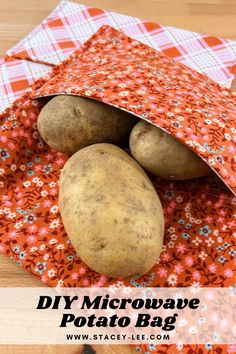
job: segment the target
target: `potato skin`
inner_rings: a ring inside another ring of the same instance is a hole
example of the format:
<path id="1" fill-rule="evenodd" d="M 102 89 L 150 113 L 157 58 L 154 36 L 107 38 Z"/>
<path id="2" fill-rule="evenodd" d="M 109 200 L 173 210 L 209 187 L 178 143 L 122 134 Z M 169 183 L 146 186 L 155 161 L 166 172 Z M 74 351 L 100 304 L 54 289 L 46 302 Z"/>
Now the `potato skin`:
<path id="1" fill-rule="evenodd" d="M 195 153 L 183 144 L 157 127 L 145 121 L 141 121 L 135 125 L 131 133 L 129 144 L 132 155 L 139 163 L 143 168 L 157 176 L 167 179 L 180 180 L 186 180 L 201 177 L 208 175 L 211 171 L 210 167 Z"/>
<path id="2" fill-rule="evenodd" d="M 148 271 L 155 263 L 159 257 L 163 242 L 164 222 L 162 207 L 160 201 L 150 180 L 142 168 L 124 151 L 116 146 L 109 144 L 94 144 L 79 151 L 70 158 L 65 165 L 60 176 L 59 199 L 59 206 L 64 226 L 72 244 L 83 261 L 92 269 L 99 273 L 118 278 L 129 276 L 136 274 L 141 275 Z"/>
<path id="3" fill-rule="evenodd" d="M 44 106 L 39 115 L 37 123 L 39 132 L 41 136 L 50 147 L 63 153 L 72 154 L 84 147 L 92 144 L 102 142 L 120 144 L 128 140 L 131 130 L 138 120 L 132 115 L 126 112 L 110 106 L 106 104 L 77 96 L 65 95 L 60 95 L 53 98 Z"/>

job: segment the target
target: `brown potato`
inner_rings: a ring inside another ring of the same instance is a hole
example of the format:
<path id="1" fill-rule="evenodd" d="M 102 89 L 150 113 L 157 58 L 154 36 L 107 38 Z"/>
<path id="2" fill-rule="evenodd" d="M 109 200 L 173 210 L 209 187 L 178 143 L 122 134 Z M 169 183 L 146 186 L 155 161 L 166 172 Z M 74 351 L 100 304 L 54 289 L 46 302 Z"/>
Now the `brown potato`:
<path id="1" fill-rule="evenodd" d="M 137 120 L 134 116 L 126 112 L 97 101 L 76 96 L 64 95 L 59 95 L 50 100 L 43 108 L 39 115 L 37 124 L 41 136 L 50 147 L 63 153 L 72 154 L 84 147 L 96 143 L 104 142 L 108 143 L 121 144 L 128 140 L 130 132 Z"/>
<path id="2" fill-rule="evenodd" d="M 64 226 L 73 246 L 83 261 L 92 269 L 99 273 L 118 278 L 129 276 L 136 274 L 141 275 L 148 271 L 156 262 L 160 254 L 163 242 L 164 220 L 161 203 L 151 181 L 139 164 L 124 151 L 116 146 L 109 144 L 96 144 L 87 147 L 77 152 L 68 160 L 63 169 L 60 177 L 59 206 Z"/>
<path id="3" fill-rule="evenodd" d="M 186 180 L 200 177 L 208 175 L 211 171 L 210 167 L 196 154 L 186 146 L 165 132 L 151 124 L 145 121 L 140 121 L 133 129 L 130 136 L 130 149 L 133 156 L 140 164 L 143 167 L 148 171 L 156 175 L 165 179 L 182 180 Z"/>

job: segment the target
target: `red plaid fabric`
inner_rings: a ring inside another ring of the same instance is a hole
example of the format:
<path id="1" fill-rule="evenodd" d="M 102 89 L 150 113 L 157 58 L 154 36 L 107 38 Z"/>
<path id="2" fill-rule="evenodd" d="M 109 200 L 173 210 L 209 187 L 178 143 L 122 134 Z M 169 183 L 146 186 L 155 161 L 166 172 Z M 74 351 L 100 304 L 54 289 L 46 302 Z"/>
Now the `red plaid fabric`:
<path id="1" fill-rule="evenodd" d="M 0 62 L 0 90 L 1 96 L 0 111 L 7 107 L 10 103 L 24 91 L 27 86 L 40 76 L 45 75 L 50 69 L 50 65 L 58 64 L 83 43 L 103 25 L 109 25 L 124 32 L 128 35 L 154 48 L 196 70 L 204 73 L 222 85 L 229 87 L 233 78 L 233 72 L 236 66 L 236 42 L 220 38 L 208 36 L 189 31 L 144 21 L 134 17 L 123 15 L 70 2 L 62 1 L 47 18 L 26 37 L 15 46 L 7 51 L 7 55 L 16 59 L 5 59 Z"/>
<path id="2" fill-rule="evenodd" d="M 208 36 L 189 31 L 147 22 L 134 17 L 123 15 L 70 2 L 62 1 L 52 14 L 44 21 L 25 39 L 16 46 L 11 49 L 7 54 L 21 57 L 27 57 L 33 60 L 39 60 L 49 63 L 58 64 L 61 60 L 66 58 L 74 49 L 82 44 L 103 25 L 109 25 L 124 32 L 128 35 L 158 50 L 162 51 L 167 55 L 172 57 L 188 66 L 205 73 L 214 80 L 224 85 L 228 84 L 231 78 L 230 69 L 235 63 L 236 51 L 236 42 L 220 38 Z"/>
<path id="3" fill-rule="evenodd" d="M 6 56 L 4 59 L 0 59 L 0 111 L 4 110 L 7 107 L 19 96 L 24 93 L 35 80 L 42 76 L 44 76 L 51 70 L 51 66 L 42 64 L 35 63 L 27 60 L 16 59 L 11 57 Z"/>

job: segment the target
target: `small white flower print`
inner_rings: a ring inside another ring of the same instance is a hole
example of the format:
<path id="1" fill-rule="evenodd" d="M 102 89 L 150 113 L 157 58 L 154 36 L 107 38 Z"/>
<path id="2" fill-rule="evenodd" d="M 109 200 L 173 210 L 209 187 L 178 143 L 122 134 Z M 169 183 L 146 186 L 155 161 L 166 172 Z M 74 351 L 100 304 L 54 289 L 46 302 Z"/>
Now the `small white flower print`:
<path id="1" fill-rule="evenodd" d="M 11 214 L 11 211 L 8 215 L 9 220 L 10 219 L 14 219 L 16 217 L 16 213 L 12 212 Z"/>
<path id="2" fill-rule="evenodd" d="M 226 133 L 224 135 L 227 140 L 230 141 L 231 139 L 231 138 L 230 134 Z"/>
<path id="3" fill-rule="evenodd" d="M 56 182 L 53 181 L 49 183 L 49 187 L 52 188 L 54 188 L 56 186 Z"/>
<path id="4" fill-rule="evenodd" d="M 179 196 L 176 198 L 176 200 L 179 204 L 180 203 L 183 201 L 183 197 Z"/>
<path id="5" fill-rule="evenodd" d="M 206 152 L 206 148 L 200 145 L 199 146 L 198 148 L 199 152 L 204 152 L 202 153 Z"/>
<path id="6" fill-rule="evenodd" d="M 127 85 L 124 83 L 119 83 L 121 84 L 116 85 L 121 88 L 125 88 Z"/>
<path id="7" fill-rule="evenodd" d="M 175 227 L 172 226 L 167 229 L 168 233 L 170 233 L 170 234 L 175 232 Z"/>
<path id="8" fill-rule="evenodd" d="M 66 247 L 62 244 L 58 244 L 56 247 L 56 249 L 60 249 L 61 250 L 65 248 Z"/>
<path id="9" fill-rule="evenodd" d="M 43 258 L 46 262 L 49 258 L 49 254 L 45 254 Z"/>
<path id="10" fill-rule="evenodd" d="M 31 183 L 30 181 L 25 181 L 23 184 L 24 187 L 26 188 L 30 187 Z"/>
<path id="11" fill-rule="evenodd" d="M 169 241 L 171 242 L 167 242 L 169 243 L 167 244 L 169 248 L 174 248 L 175 243 L 173 241 Z"/>
<path id="12" fill-rule="evenodd" d="M 123 97 L 128 95 L 129 93 L 129 91 L 122 91 L 119 93 L 120 94 L 118 95 Z"/>
<path id="13" fill-rule="evenodd" d="M 24 224 L 20 221 L 21 222 L 16 222 L 14 226 L 16 229 L 20 229 L 23 225 Z"/>
<path id="14" fill-rule="evenodd" d="M 38 247 L 35 246 L 30 248 L 30 252 L 34 252 L 38 250 Z"/>
<path id="15" fill-rule="evenodd" d="M 56 288 L 61 288 L 62 287 L 64 283 L 62 279 L 60 279 L 57 284 Z"/>
<path id="16" fill-rule="evenodd" d="M 214 158 L 209 158 L 208 161 L 209 165 L 214 166 L 216 165 L 216 162 Z"/>
<path id="17" fill-rule="evenodd" d="M 34 177 L 32 180 L 33 183 L 38 183 L 40 181 L 38 177 Z"/>
<path id="18" fill-rule="evenodd" d="M 166 251 L 167 247 L 166 245 L 162 245 L 161 252 L 161 253 Z"/>
<path id="19" fill-rule="evenodd" d="M 195 142 L 191 140 L 189 141 L 184 142 L 191 147 L 194 147 L 195 146 Z"/>
<path id="20" fill-rule="evenodd" d="M 4 208 L 3 211 L 6 215 L 7 214 L 11 212 L 10 208 Z"/>
<path id="21" fill-rule="evenodd" d="M 173 286 L 177 284 L 177 279 L 178 279 L 176 274 L 173 273 L 169 275 L 167 279 L 167 282 L 171 285 Z"/>
<path id="22" fill-rule="evenodd" d="M 217 241 L 218 243 L 222 243 L 223 242 L 223 238 L 221 237 L 217 237 Z"/>
<path id="23" fill-rule="evenodd" d="M 33 134 L 33 138 L 36 139 L 40 136 L 39 135 L 38 131 L 34 131 Z"/>
<path id="24" fill-rule="evenodd" d="M 57 205 L 55 205 L 50 208 L 50 212 L 54 214 L 58 212 L 59 208 Z"/>
<path id="25" fill-rule="evenodd" d="M 177 235 L 175 234 L 171 234 L 171 236 L 170 237 L 172 241 L 178 240 L 177 239 Z"/>
<path id="26" fill-rule="evenodd" d="M 198 237 L 197 237 L 193 240 L 191 241 L 197 246 L 203 241 Z"/>
<path id="27" fill-rule="evenodd" d="M 206 239 L 205 242 L 209 248 L 211 246 L 216 242 L 211 238 L 213 237 L 210 237 Z"/>
<path id="28" fill-rule="evenodd" d="M 49 193 L 45 190 L 41 191 L 40 193 L 42 197 L 46 197 L 48 194 Z"/>
<path id="29" fill-rule="evenodd" d="M 207 257 L 208 256 L 207 253 L 206 254 L 203 250 L 201 253 L 200 251 L 199 258 L 202 258 L 200 259 L 205 260 Z"/>
<path id="30" fill-rule="evenodd" d="M 50 223 L 49 228 L 53 229 L 58 227 L 60 223 L 59 219 L 56 219 L 54 220 Z"/>
<path id="31" fill-rule="evenodd" d="M 59 241 L 57 239 L 53 238 L 49 241 L 49 244 L 53 245 L 51 244 L 55 244 Z"/>
<path id="32" fill-rule="evenodd" d="M 55 276 L 56 272 L 54 269 L 52 269 L 48 270 L 48 273 L 47 273 L 50 278 L 53 278 L 51 277 Z"/>

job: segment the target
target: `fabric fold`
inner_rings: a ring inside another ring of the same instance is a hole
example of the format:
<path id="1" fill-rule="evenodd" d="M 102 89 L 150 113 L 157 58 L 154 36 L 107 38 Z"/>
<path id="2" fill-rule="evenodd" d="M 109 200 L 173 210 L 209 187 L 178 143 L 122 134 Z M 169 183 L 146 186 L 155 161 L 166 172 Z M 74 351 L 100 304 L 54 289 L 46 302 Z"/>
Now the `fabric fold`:
<path id="1" fill-rule="evenodd" d="M 236 115 L 236 94 L 220 86 L 206 76 L 195 71 L 151 48 L 131 38 L 109 26 L 104 26 L 87 41 L 82 48 L 76 52 L 54 70 L 52 79 L 48 81 L 39 89 L 34 97 L 61 94 L 75 94 L 99 100 L 130 112 L 156 125 L 187 145 L 199 155 L 220 177 L 229 188 L 235 193 L 236 189 L 235 164 L 234 157 L 236 149 L 235 123 Z"/>

